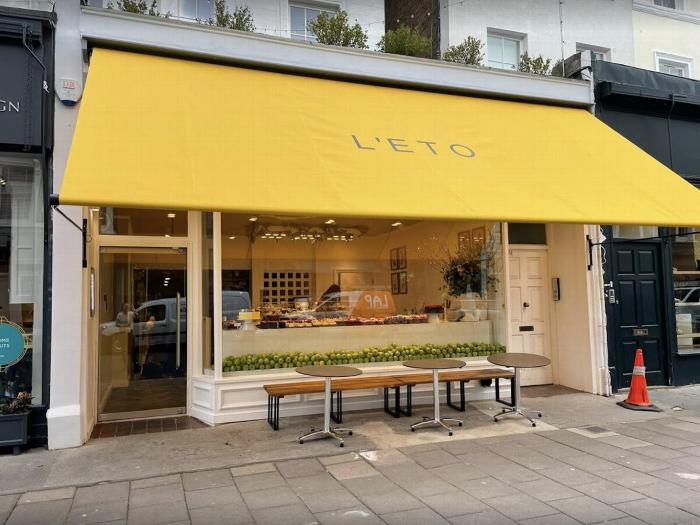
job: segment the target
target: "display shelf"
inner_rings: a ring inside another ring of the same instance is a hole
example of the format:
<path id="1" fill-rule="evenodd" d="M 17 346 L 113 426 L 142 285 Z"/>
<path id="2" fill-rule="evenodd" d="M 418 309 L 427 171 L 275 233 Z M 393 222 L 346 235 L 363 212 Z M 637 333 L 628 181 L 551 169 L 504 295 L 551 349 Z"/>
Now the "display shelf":
<path id="1" fill-rule="evenodd" d="M 223 331 L 223 356 L 251 354 L 294 352 L 326 352 L 336 350 L 356 351 L 371 346 L 379 347 L 394 344 L 446 344 L 462 342 L 471 342 L 492 343 L 491 320 L 480 321 L 358 326 L 339 326 L 258 330 L 247 331 L 237 330 Z"/>

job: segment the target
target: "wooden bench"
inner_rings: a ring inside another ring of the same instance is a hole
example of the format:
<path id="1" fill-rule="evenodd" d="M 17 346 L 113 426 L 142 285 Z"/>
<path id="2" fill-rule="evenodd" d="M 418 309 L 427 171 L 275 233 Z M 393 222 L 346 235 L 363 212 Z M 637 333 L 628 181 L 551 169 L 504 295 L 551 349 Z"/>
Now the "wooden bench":
<path id="1" fill-rule="evenodd" d="M 410 416 L 412 411 L 412 390 L 415 385 L 432 383 L 432 374 L 426 373 L 392 374 L 373 376 L 359 376 L 351 378 L 335 379 L 331 380 L 331 417 L 337 423 L 342 423 L 342 391 L 382 388 L 384 395 L 384 411 L 397 419 L 402 414 Z M 496 401 L 510 406 L 514 405 L 512 388 L 513 372 L 506 369 L 488 368 L 484 369 L 463 369 L 439 373 L 439 380 L 447 384 L 447 404 L 457 410 L 466 411 L 465 384 L 472 380 L 496 380 Z M 280 399 L 286 396 L 317 393 L 324 393 L 324 381 L 309 380 L 285 383 L 267 384 L 263 386 L 268 395 L 268 422 L 274 430 L 279 430 L 279 409 Z M 511 383 L 511 401 L 505 401 L 500 398 L 500 379 L 508 379 Z M 456 405 L 451 402 L 451 382 L 460 381 L 460 404 Z M 401 408 L 400 403 L 401 387 L 406 387 L 406 409 Z M 390 409 L 390 389 L 394 389 L 394 407 Z"/>

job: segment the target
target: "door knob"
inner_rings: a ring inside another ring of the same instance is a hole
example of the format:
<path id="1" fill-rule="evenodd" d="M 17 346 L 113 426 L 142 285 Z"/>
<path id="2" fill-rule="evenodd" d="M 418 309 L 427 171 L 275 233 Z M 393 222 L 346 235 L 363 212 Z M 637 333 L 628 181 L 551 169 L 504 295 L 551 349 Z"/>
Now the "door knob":
<path id="1" fill-rule="evenodd" d="M 531 305 L 527 302 L 524 302 L 523 305 L 524 308 L 527 308 Z"/>

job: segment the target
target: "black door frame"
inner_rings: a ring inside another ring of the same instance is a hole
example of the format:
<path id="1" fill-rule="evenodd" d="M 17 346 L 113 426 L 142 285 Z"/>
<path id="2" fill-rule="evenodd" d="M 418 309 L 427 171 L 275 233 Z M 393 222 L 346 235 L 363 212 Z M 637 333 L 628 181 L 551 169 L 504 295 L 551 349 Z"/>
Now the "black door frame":
<path id="1" fill-rule="evenodd" d="M 673 314 L 673 286 L 671 245 L 668 238 L 664 237 L 666 232 L 664 228 L 659 228 L 660 237 L 649 239 L 613 239 L 611 226 L 604 226 L 603 230 L 606 240 L 603 247 L 611 251 L 608 257 L 605 257 L 603 266 L 605 287 L 605 297 L 606 331 L 608 350 L 608 368 L 613 392 L 617 392 L 620 387 L 616 348 L 618 340 L 616 310 L 608 300 L 609 283 L 613 283 L 613 287 L 617 293 L 618 288 L 613 270 L 612 253 L 617 243 L 631 243 L 640 242 L 657 245 L 659 250 L 659 282 L 661 286 L 660 297 L 662 310 L 660 319 L 663 324 L 661 328 L 661 333 L 664 338 L 666 351 L 663 360 L 665 383 L 669 385 L 673 385 L 673 372 L 672 359 L 676 352 L 676 339 L 672 336 L 675 331 L 675 318 Z"/>

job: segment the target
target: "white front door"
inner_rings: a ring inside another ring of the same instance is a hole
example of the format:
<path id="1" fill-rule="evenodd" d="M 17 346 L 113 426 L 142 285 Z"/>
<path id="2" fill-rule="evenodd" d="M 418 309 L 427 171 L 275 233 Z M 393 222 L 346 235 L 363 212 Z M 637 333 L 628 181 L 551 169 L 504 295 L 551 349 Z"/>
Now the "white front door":
<path id="1" fill-rule="evenodd" d="M 538 354 L 551 358 L 549 323 L 549 299 L 550 301 L 547 255 L 546 249 L 525 249 L 511 249 L 509 254 L 510 268 L 510 286 L 511 338 L 509 351 Z M 552 373 L 551 365 L 543 368 L 522 370 L 522 385 L 552 384 Z"/>

